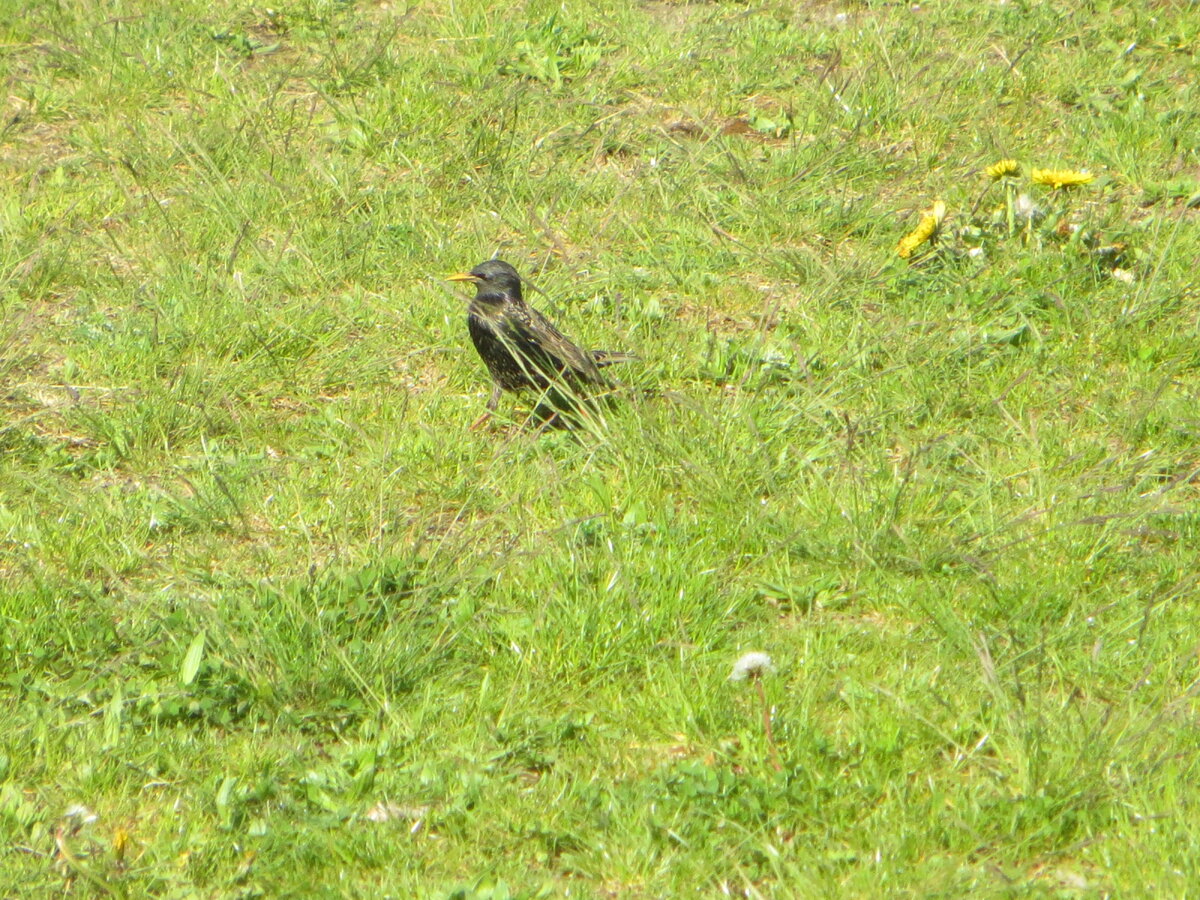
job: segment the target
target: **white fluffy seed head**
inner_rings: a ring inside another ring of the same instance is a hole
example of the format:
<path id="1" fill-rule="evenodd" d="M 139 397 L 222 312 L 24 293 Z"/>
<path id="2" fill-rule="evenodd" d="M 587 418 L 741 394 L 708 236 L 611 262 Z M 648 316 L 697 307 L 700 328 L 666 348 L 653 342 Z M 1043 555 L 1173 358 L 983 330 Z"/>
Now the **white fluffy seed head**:
<path id="1" fill-rule="evenodd" d="M 767 653 L 755 651 L 746 653 L 735 662 L 729 680 L 738 682 L 750 679 L 755 679 L 774 672 L 774 668 L 771 658 Z"/>

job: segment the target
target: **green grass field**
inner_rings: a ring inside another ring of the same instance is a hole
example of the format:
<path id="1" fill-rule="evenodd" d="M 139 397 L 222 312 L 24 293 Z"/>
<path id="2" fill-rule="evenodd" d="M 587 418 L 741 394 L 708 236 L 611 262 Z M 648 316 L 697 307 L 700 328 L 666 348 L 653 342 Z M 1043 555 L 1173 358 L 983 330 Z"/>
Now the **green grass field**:
<path id="1" fill-rule="evenodd" d="M 168 898 L 1187 897 L 1200 885 L 1198 545 L 1200 541 L 1200 17 L 1195 3 L 859 2 L 397 2 L 0 1 L 0 58 L 5 86 L 0 151 L 0 897 Z M 490 386 L 465 330 L 466 293 L 443 279 L 498 253 L 542 288 L 530 300 L 584 345 L 636 352 L 620 402 L 589 428 L 539 431 L 524 424 L 535 398 L 507 395 L 490 426 L 470 432 Z M 938 199 L 947 205 L 939 234 L 902 260 L 896 246 Z M 728 680 L 745 651 L 769 652 L 776 670 L 755 683 Z M 1034 182 L 1033 169 L 1087 170 L 1095 180 L 1062 189 Z M 1009 157 L 1022 171 L 994 182 L 983 169 Z"/>

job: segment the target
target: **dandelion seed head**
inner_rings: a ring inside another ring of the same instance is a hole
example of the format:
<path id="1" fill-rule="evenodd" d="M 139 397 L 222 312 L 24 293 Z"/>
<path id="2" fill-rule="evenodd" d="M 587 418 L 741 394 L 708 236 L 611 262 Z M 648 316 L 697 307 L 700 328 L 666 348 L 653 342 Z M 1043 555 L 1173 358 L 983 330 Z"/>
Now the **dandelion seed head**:
<path id="1" fill-rule="evenodd" d="M 750 679 L 755 679 L 774 672 L 774 667 L 770 656 L 764 652 L 755 651 L 746 653 L 735 662 L 729 680 L 738 682 Z"/>
<path id="2" fill-rule="evenodd" d="M 418 806 L 404 805 L 390 801 L 378 801 L 363 817 L 371 822 L 380 823 L 398 820 L 406 820 L 420 822 L 428 812 L 428 806 Z"/>
<path id="3" fill-rule="evenodd" d="M 85 805 L 77 803 L 69 806 L 63 815 L 63 819 L 71 819 L 76 820 L 82 824 L 90 824 L 96 822 L 98 818 L 96 814 Z"/>
<path id="4" fill-rule="evenodd" d="M 1023 193 L 1018 195 L 1014 203 L 1014 210 L 1015 216 L 1019 219 L 1027 221 L 1035 221 L 1041 218 L 1043 214 L 1041 210 L 1028 194 Z"/>

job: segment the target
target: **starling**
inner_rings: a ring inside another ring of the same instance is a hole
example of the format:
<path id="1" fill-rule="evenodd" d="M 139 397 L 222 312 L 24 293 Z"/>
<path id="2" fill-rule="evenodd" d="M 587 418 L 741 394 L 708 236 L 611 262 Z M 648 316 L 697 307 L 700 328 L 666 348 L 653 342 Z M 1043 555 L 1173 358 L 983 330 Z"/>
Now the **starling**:
<path id="1" fill-rule="evenodd" d="M 493 389 L 484 414 L 475 424 L 481 424 L 496 407 L 502 392 L 534 389 L 544 393 L 551 406 L 560 412 L 574 409 L 588 388 L 608 389 L 609 383 L 599 369 L 608 365 L 633 359 L 629 354 L 600 351 L 585 351 L 576 346 L 537 310 L 527 304 L 523 298 L 520 276 L 509 263 L 497 259 L 482 262 L 468 273 L 449 276 L 449 280 L 474 282 L 477 291 L 468 308 L 468 327 L 473 343 L 488 369 L 493 381 Z"/>

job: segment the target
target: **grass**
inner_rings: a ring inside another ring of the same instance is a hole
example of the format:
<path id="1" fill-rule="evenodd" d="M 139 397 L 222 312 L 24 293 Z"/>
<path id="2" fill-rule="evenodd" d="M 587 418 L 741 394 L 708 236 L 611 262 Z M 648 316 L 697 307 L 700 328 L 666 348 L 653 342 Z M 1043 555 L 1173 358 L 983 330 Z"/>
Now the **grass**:
<path id="1" fill-rule="evenodd" d="M 187 897 L 1188 896 L 1200 880 L 1195 727 L 1200 355 L 1196 20 L 1192 4 L 527 3 L 174 2 L 9 3 L 0 5 L 5 102 L 0 158 L 0 607 L 5 665 L 0 668 L 0 893 L 4 896 Z M 636 389 L 594 429 L 540 433 L 521 426 L 530 399 L 506 398 L 493 428 L 468 432 L 489 387 L 466 335 L 463 298 L 441 279 L 499 251 L 545 290 L 532 299 L 580 342 L 639 354 L 623 375 Z M 939 239 L 903 261 L 895 246 L 936 198 L 949 209 Z M 726 680 L 746 650 L 770 652 L 776 671 L 761 682 L 774 728 L 765 734 L 758 687 Z M 1058 192 L 1029 182 L 1031 168 L 1088 168 L 1096 181 Z M 981 173 L 1006 156 L 1024 166 L 1010 191 Z"/>

